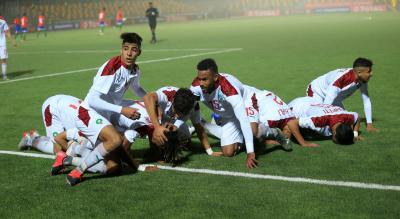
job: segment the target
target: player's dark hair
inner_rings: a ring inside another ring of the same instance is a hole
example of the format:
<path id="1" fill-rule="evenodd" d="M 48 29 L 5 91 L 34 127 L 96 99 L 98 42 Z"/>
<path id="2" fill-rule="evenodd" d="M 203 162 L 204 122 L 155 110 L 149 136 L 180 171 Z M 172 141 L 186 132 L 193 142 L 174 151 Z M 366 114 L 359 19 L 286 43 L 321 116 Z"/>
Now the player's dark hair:
<path id="1" fill-rule="evenodd" d="M 373 62 L 370 60 L 366 58 L 365 58 L 360 57 L 356 59 L 353 63 L 353 68 L 360 67 L 366 67 L 371 68 L 373 66 Z"/>
<path id="2" fill-rule="evenodd" d="M 208 59 L 205 59 L 201 61 L 197 64 L 197 70 L 201 71 L 210 70 L 215 73 L 218 73 L 218 67 L 214 59 L 210 58 L 206 58 Z"/>
<path id="3" fill-rule="evenodd" d="M 336 142 L 339 144 L 345 145 L 349 145 L 354 143 L 354 133 L 351 125 L 349 125 L 341 123 L 341 124 L 337 126 L 336 131 L 336 136 L 335 134 Z"/>
<path id="4" fill-rule="evenodd" d="M 172 105 L 173 103 L 173 107 L 177 114 L 186 115 L 193 109 L 195 102 L 196 98 L 192 92 L 191 93 L 190 89 L 184 88 L 180 88 L 176 93 Z"/>
<path id="5" fill-rule="evenodd" d="M 127 43 L 133 43 L 139 46 L 140 47 L 141 47 L 142 39 L 137 33 L 130 32 L 132 33 L 127 32 L 126 33 L 122 33 L 120 36 L 120 37 L 122 40 L 122 44 Z"/>

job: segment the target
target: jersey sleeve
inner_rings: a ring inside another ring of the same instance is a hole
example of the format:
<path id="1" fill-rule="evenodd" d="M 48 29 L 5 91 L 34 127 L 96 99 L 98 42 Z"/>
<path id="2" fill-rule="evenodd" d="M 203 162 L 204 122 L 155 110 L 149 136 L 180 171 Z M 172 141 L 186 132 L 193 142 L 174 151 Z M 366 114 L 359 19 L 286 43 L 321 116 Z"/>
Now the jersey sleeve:
<path id="1" fill-rule="evenodd" d="M 366 118 L 366 122 L 368 123 L 372 123 L 372 106 L 371 101 L 369 97 L 367 84 L 366 83 L 362 83 L 360 87 L 360 90 L 362 97 L 364 107 L 364 111 Z"/>
<path id="2" fill-rule="evenodd" d="M 102 65 L 98 71 L 96 76 L 93 82 L 92 89 L 97 91 L 103 94 L 107 94 L 109 91 L 114 81 L 115 75 L 116 74 L 107 74 L 105 68 L 108 62 Z"/>
<path id="3" fill-rule="evenodd" d="M 236 117 L 239 121 L 241 130 L 244 137 L 247 153 L 253 153 L 254 151 L 254 147 L 252 130 L 250 124 L 249 119 L 246 114 L 243 98 L 240 95 L 236 94 L 237 95 L 232 95 L 227 97 L 226 99 L 228 103 L 232 106 L 234 113 Z"/>
<path id="4" fill-rule="evenodd" d="M 332 85 L 331 84 L 326 92 L 326 96 L 324 100 L 324 104 L 328 104 L 330 105 L 334 102 L 338 95 L 341 90 L 340 88 Z"/>
<path id="5" fill-rule="evenodd" d="M 138 76 L 130 83 L 130 87 L 134 93 L 142 99 L 143 99 L 143 98 L 146 93 L 146 91 L 141 87 L 140 82 L 141 75 L 139 71 L 138 73 Z"/>

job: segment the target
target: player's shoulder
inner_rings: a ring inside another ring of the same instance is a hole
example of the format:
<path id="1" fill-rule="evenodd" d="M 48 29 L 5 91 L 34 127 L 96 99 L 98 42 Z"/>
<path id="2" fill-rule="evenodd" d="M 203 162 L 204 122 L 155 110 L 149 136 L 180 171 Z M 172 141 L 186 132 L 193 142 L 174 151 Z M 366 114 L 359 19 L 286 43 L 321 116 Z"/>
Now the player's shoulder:
<path id="1" fill-rule="evenodd" d="M 168 101 L 172 102 L 179 88 L 171 86 L 165 86 L 167 87 L 163 87 L 157 90 L 157 93 L 163 94 L 167 97 Z"/>
<path id="2" fill-rule="evenodd" d="M 114 75 L 120 67 L 124 65 L 124 63 L 122 61 L 120 56 L 116 56 L 109 59 L 105 64 L 104 62 L 103 67 L 101 71 L 101 76 L 107 76 Z"/>
<path id="3" fill-rule="evenodd" d="M 231 96 L 239 94 L 238 90 L 238 86 L 240 86 L 241 85 L 239 80 L 235 77 L 229 74 L 224 73 L 220 73 L 220 75 L 217 82 L 220 87 L 222 93 L 227 96 Z"/>
<path id="4" fill-rule="evenodd" d="M 332 84 L 332 85 L 341 89 L 351 84 L 356 81 L 356 77 L 354 73 L 352 68 L 345 68 L 341 69 L 338 69 L 335 71 L 334 80 Z"/>

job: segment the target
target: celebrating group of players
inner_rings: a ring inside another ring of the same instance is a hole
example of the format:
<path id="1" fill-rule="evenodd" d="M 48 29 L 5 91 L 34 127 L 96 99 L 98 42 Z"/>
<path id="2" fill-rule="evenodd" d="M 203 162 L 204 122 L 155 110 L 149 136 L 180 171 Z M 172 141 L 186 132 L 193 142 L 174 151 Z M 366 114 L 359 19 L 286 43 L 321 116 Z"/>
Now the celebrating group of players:
<path id="1" fill-rule="evenodd" d="M 170 162 L 176 161 L 181 148 L 190 146 L 191 131 L 186 122 L 189 118 L 205 151 L 209 156 L 234 156 L 242 150 L 247 152 L 246 166 L 251 169 L 258 165 L 254 148 L 254 139 L 261 143 L 274 141 L 285 150 L 292 150 L 291 136 L 302 146 L 315 147 L 319 144 L 306 141 L 304 137 L 319 135 L 331 137 L 336 144 L 351 144 L 360 138 L 358 113 L 346 111 L 342 104 L 343 100 L 360 88 L 364 103 L 368 131 L 376 130 L 372 124 L 371 104 L 367 90 L 367 84 L 372 74 L 372 62 L 364 58 L 357 58 L 353 64 L 353 68 L 339 69 L 330 72 L 316 79 L 309 84 L 306 97 L 296 98 L 288 104 L 272 92 L 243 84 L 233 75 L 219 72 L 216 62 L 209 58 L 200 61 L 197 65 L 197 75 L 189 88 L 163 87 L 153 92 L 147 92 L 140 85 L 141 72 L 135 63 L 137 58 L 141 53 L 142 38 L 136 33 L 122 33 L 121 37 L 122 41 L 121 54 L 112 58 L 101 66 L 93 80 L 93 84 L 84 100 L 65 95 L 52 96 L 45 101 L 42 107 L 42 114 L 47 136 L 40 136 L 35 130 L 24 133 L 19 145 L 20 149 L 32 147 L 44 152 L 57 155 L 50 174 L 57 175 L 68 166 L 76 166 L 67 176 L 67 182 L 72 186 L 82 182 L 84 172 L 112 173 L 121 169 L 121 162 L 136 170 L 138 166 L 131 153 L 130 146 L 139 137 L 148 136 L 150 144 L 160 154 L 158 158 Z M 214 122 L 209 123 L 201 117 L 199 101 L 213 111 Z M 208 141 L 208 133 L 220 139 L 221 152 L 214 152 Z M 141 101 L 128 100 L 123 98 L 129 86 Z"/>

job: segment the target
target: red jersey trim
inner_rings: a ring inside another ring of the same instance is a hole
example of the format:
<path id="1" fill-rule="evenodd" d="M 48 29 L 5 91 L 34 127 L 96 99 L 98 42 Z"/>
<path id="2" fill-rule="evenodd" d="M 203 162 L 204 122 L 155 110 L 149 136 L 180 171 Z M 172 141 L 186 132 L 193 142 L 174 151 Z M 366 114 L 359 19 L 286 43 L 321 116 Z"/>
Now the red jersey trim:
<path id="1" fill-rule="evenodd" d="M 317 117 L 312 117 L 311 119 L 315 126 L 316 127 L 321 127 L 328 126 L 331 128 L 336 124 L 340 122 L 349 125 L 353 125 L 354 123 L 354 115 L 350 114 L 338 114 L 336 115 L 328 115 Z"/>
<path id="2" fill-rule="evenodd" d="M 334 82 L 333 86 L 335 86 L 341 89 L 342 89 L 348 85 L 356 81 L 356 75 L 355 77 L 354 73 L 352 69 L 344 74 Z"/>
<path id="3" fill-rule="evenodd" d="M 196 77 L 192 82 L 192 84 L 191 84 L 193 87 L 200 86 L 200 80 Z"/>
<path id="4" fill-rule="evenodd" d="M 116 57 L 111 58 L 106 65 L 103 70 L 101 74 L 101 76 L 107 76 L 114 75 L 118 69 L 122 68 L 120 67 L 122 66 L 126 68 L 127 68 L 126 64 L 123 62 L 120 56 L 116 56 Z M 134 67 L 138 69 L 137 65 L 134 66 Z"/>
<path id="5" fill-rule="evenodd" d="M 294 117 L 291 117 L 287 118 L 279 120 L 267 120 L 268 124 L 270 128 L 280 128 L 281 130 L 286 126 L 289 121 L 295 119 Z"/>
<path id="6" fill-rule="evenodd" d="M 173 90 L 170 91 L 166 90 L 161 91 L 167 96 L 168 101 L 172 102 L 175 96 L 177 91 Z"/>
<path id="7" fill-rule="evenodd" d="M 225 77 L 220 75 L 216 82 L 216 85 L 221 87 L 221 92 L 227 96 L 231 96 L 239 94 L 238 93 L 236 89 Z"/>
<path id="8" fill-rule="evenodd" d="M 90 119 L 91 119 L 89 115 L 88 110 L 84 108 L 81 106 L 80 105 L 78 112 L 78 118 L 88 127 Z"/>
<path id="9" fill-rule="evenodd" d="M 48 127 L 52 125 L 52 115 L 50 111 L 50 105 L 49 105 L 45 108 L 44 115 L 45 119 L 45 123 L 46 127 Z"/>
<path id="10" fill-rule="evenodd" d="M 256 94 L 254 93 L 251 98 L 253 108 L 258 111 L 259 111 L 258 101 L 256 97 Z"/>

